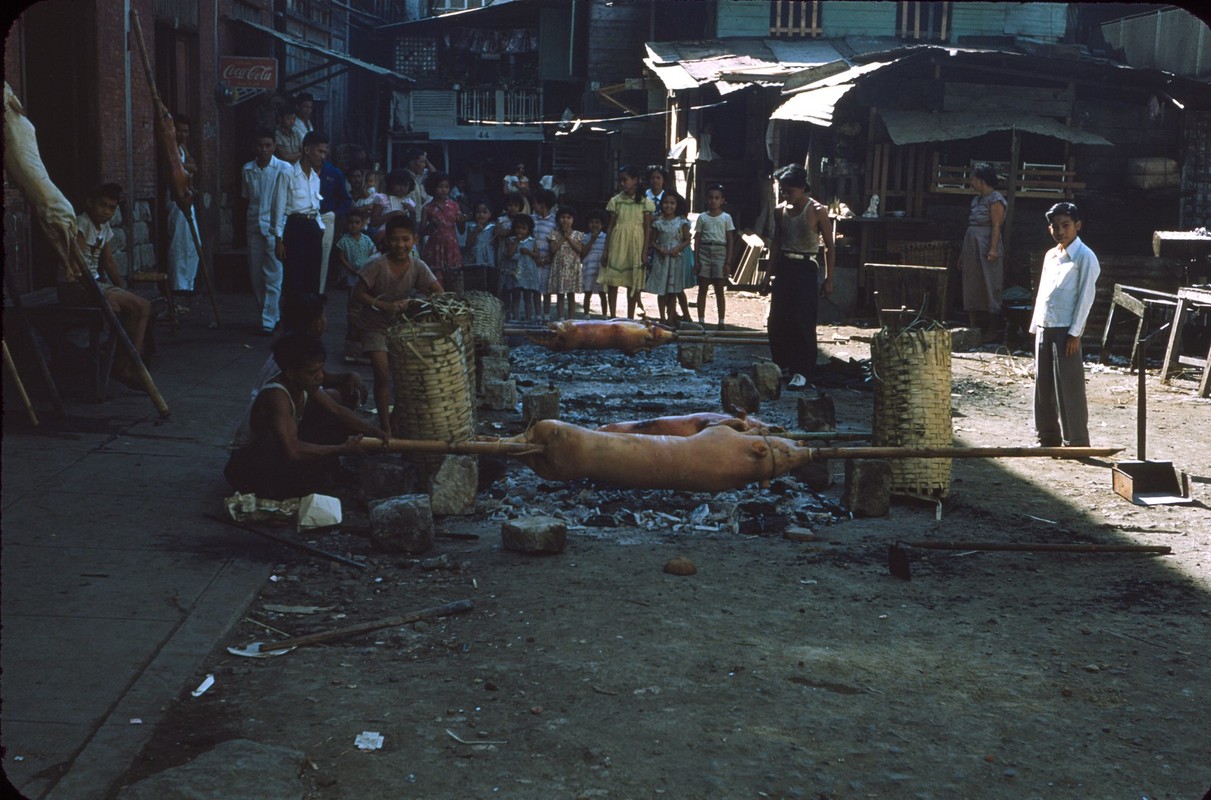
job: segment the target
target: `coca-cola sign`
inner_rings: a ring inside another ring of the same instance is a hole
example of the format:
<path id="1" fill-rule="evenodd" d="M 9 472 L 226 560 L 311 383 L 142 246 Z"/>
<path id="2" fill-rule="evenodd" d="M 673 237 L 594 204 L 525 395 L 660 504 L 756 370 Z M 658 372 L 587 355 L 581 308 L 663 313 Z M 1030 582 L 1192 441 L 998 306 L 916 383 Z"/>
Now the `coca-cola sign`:
<path id="1" fill-rule="evenodd" d="M 231 88 L 277 89 L 277 59 L 231 56 L 220 56 L 219 72 L 221 81 Z"/>

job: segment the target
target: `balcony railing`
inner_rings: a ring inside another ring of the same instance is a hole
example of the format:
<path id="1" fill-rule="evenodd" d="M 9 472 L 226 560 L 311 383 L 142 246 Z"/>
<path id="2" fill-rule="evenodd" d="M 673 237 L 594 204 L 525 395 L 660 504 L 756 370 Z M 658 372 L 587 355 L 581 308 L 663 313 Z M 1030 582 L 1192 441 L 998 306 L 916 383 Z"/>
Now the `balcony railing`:
<path id="1" fill-rule="evenodd" d="M 536 124 L 541 120 L 542 106 L 542 88 L 521 89 L 463 89 L 458 92 L 458 123 L 465 125 L 490 124 Z"/>

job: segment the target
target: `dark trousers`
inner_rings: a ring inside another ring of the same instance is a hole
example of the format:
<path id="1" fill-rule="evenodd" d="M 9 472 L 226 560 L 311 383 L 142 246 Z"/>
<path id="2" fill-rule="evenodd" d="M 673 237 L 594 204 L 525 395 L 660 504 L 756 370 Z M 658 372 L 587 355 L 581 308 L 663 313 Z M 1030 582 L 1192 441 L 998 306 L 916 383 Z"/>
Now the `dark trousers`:
<path id="1" fill-rule="evenodd" d="M 818 351 L 816 331 L 818 312 L 818 263 L 813 259 L 796 260 L 779 258 L 773 273 L 770 310 L 767 327 L 771 358 L 778 366 L 790 373 L 799 373 L 812 382 Z"/>
<path id="2" fill-rule="evenodd" d="M 284 227 L 283 240 L 285 251 L 281 294 L 283 298 L 308 293 L 321 293 L 320 280 L 323 232 L 317 220 L 298 216 L 289 216 Z"/>
<path id="3" fill-rule="evenodd" d="M 1039 443 L 1044 446 L 1089 446 L 1088 417 L 1082 350 L 1071 356 L 1065 355 L 1068 327 L 1040 329 L 1036 336 L 1034 411 L 1036 432 Z"/>

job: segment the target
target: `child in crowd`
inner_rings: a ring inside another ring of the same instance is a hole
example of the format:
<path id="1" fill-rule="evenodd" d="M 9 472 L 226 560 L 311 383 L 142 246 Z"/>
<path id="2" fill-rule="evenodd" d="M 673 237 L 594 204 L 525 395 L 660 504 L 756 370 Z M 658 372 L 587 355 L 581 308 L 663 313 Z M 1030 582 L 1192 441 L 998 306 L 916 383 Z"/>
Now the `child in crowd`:
<path id="1" fill-rule="evenodd" d="M 316 293 L 303 293 L 289 296 L 283 300 L 281 310 L 281 328 L 283 336 L 292 333 L 301 333 L 322 338 L 327 328 L 326 306 L 327 296 Z M 333 373 L 325 370 L 320 384 L 335 401 L 348 408 L 355 409 L 368 398 L 367 388 L 359 375 L 353 372 Z M 263 366 L 252 392 L 252 399 L 281 369 L 271 354 Z"/>
<path id="2" fill-rule="evenodd" d="M 557 204 L 566 192 L 566 172 L 561 169 L 557 169 L 551 174 L 541 177 L 540 184 L 541 188 L 553 191 Z"/>
<path id="3" fill-rule="evenodd" d="M 495 294 L 499 293 L 499 275 L 496 265 L 495 240 L 497 225 L 492 219 L 491 207 L 485 202 L 479 202 L 473 208 L 473 220 L 460 225 L 463 241 L 463 264 L 465 288 L 473 288 L 470 284 L 482 285 L 485 290 Z"/>
<path id="4" fill-rule="evenodd" d="M 505 261 L 502 267 L 502 290 L 507 292 L 506 306 L 510 318 L 526 321 L 535 318 L 538 293 L 538 271 L 535 259 L 537 248 L 534 238 L 532 217 L 519 213 L 512 220 L 512 233 L 505 241 Z"/>
<path id="5" fill-rule="evenodd" d="M 694 268 L 698 285 L 697 311 L 698 323 L 704 324 L 707 290 L 714 288 L 719 329 L 724 330 L 726 309 L 725 290 L 728 274 L 728 269 L 732 262 L 735 240 L 735 226 L 730 214 L 722 210 L 725 200 L 723 184 L 708 184 L 705 197 L 708 210 L 698 216 L 695 223 L 695 263 Z"/>
<path id="6" fill-rule="evenodd" d="M 320 338 L 310 333 L 292 332 L 280 338 L 273 346 L 273 359 L 280 370 L 257 391 L 232 444 L 232 451 L 224 470 L 225 477 L 234 490 L 270 499 L 288 499 L 326 490 L 338 455 L 359 453 L 362 434 L 385 438 L 387 432 L 367 423 L 321 390 L 326 352 Z"/>
<path id="7" fill-rule="evenodd" d="M 354 292 L 356 301 L 364 308 L 362 346 L 372 366 L 374 378 L 374 396 L 381 427 L 390 432 L 390 415 L 391 395 L 386 332 L 394 316 L 406 309 L 411 294 L 414 290 L 431 294 L 442 294 L 443 288 L 427 265 L 412 255 L 416 237 L 415 223 L 405 215 L 397 215 L 388 220 L 385 229 L 386 253 L 369 261 L 362 269 Z"/>
<path id="8" fill-rule="evenodd" d="M 363 208 L 353 208 L 346 214 L 346 232 L 336 243 L 336 259 L 344 273 L 337 284 L 342 288 L 352 288 L 362 267 L 371 258 L 377 255 L 378 251 L 373 242 L 365 232 L 369 213 Z"/>
<path id="9" fill-rule="evenodd" d="M 337 262 L 343 271 L 338 283 L 341 288 L 351 289 L 355 286 L 362 267 L 378 254 L 378 250 L 369 235 L 364 233 L 369 213 L 363 209 L 353 208 L 347 214 L 347 231 L 336 244 L 335 253 Z M 347 303 L 347 322 L 344 343 L 344 355 L 346 360 L 355 361 L 362 357 L 361 342 L 362 334 L 361 327 L 362 307 L 356 302 L 356 293 L 351 291 Z"/>
<path id="10" fill-rule="evenodd" d="M 1045 255 L 1030 331 L 1036 334 L 1034 412 L 1037 439 L 1040 446 L 1090 446 L 1081 336 L 1094 301 L 1100 265 L 1096 255 L 1078 236 L 1083 223 L 1077 205 L 1060 201 L 1046 212 L 1050 235 L 1058 244 Z"/>
<path id="11" fill-rule="evenodd" d="M 602 268 L 599 274 L 599 283 L 607 289 L 610 316 L 616 316 L 618 286 L 627 287 L 627 317 L 634 317 L 645 281 L 644 261 L 650 244 L 651 225 L 655 207 L 651 200 L 647 199 L 641 187 L 641 173 L 637 167 L 626 165 L 619 170 L 619 192 L 609 200 L 606 211 L 610 214 L 606 243 L 602 258 Z"/>
<path id="12" fill-rule="evenodd" d="M 583 310 L 586 317 L 590 314 L 591 299 L 594 294 L 599 295 L 602 315 L 607 315 L 608 309 L 606 290 L 597 282 L 606 242 L 605 226 L 607 222 L 607 214 L 601 210 L 592 210 L 587 216 L 587 224 L 588 232 L 585 236 L 584 245 L 584 255 L 582 261 L 582 288 L 584 293 Z"/>
<path id="13" fill-rule="evenodd" d="M 119 269 L 110 247 L 114 234 L 111 223 L 121 201 L 122 188 L 115 183 L 106 183 L 94 189 L 86 199 L 84 210 L 77 218 L 77 238 L 93 279 L 97 280 L 105 300 L 118 318 L 137 352 L 142 356 L 147 328 L 151 318 L 151 305 L 146 299 L 123 288 Z M 94 297 L 64 265 L 58 266 L 57 291 L 59 302 L 66 306 L 92 306 Z M 114 377 L 130 388 L 145 392 L 138 370 L 122 350 L 118 348 L 113 371 Z"/>
<path id="14" fill-rule="evenodd" d="M 497 263 L 503 267 L 506 259 L 505 250 L 507 239 L 512 236 L 513 220 L 518 214 L 528 214 L 528 204 L 524 197 L 517 192 L 506 195 L 504 203 L 504 212 L 496 219 Z"/>
<path id="15" fill-rule="evenodd" d="M 409 196 L 415 189 L 413 178 L 406 170 L 394 170 L 385 177 L 385 193 L 375 196 L 370 225 L 378 231 L 375 241 L 381 248 L 384 237 L 384 227 L 387 220 L 399 216 L 409 218 L 415 222 L 417 218 L 417 208 L 414 201 Z"/>
<path id="16" fill-rule="evenodd" d="M 462 259 L 457 239 L 456 227 L 466 222 L 466 218 L 459 204 L 450 198 L 451 178 L 446 173 L 434 172 L 425 180 L 425 188 L 432 198 L 421 210 L 421 229 L 425 238 L 421 257 L 432 269 L 439 282 L 455 291 L 460 291 L 462 279 L 461 273 Z"/>
<path id="17" fill-rule="evenodd" d="M 583 270 L 581 260 L 584 253 L 584 234 L 573 230 L 575 211 L 569 206 L 559 206 L 555 213 L 557 225 L 549 235 L 549 249 L 551 264 L 548 289 L 556 296 L 556 319 L 574 319 L 576 310 L 575 293 L 581 287 Z"/>
<path id="18" fill-rule="evenodd" d="M 656 212 L 659 213 L 661 201 L 665 193 L 669 191 L 675 192 L 671 178 L 667 170 L 659 164 L 651 164 L 646 169 L 646 177 L 648 185 L 645 195 L 653 204 Z M 690 318 L 688 300 L 684 289 L 676 295 L 682 311 L 682 316 L 686 319 Z M 687 251 L 684 260 L 688 264 L 692 259 L 692 251 Z M 650 249 L 647 255 L 647 262 L 650 263 L 655 254 Z M 693 282 L 688 280 L 683 284 L 687 286 Z"/>
<path id="19" fill-rule="evenodd" d="M 550 315 L 550 277 L 551 267 L 550 236 L 556 225 L 556 215 L 553 208 L 556 202 L 555 194 L 550 189 L 539 189 L 533 196 L 533 231 L 537 247 L 535 259 L 538 270 L 538 291 L 541 297 L 541 319 L 545 320 Z"/>
<path id="20" fill-rule="evenodd" d="M 645 291 L 657 295 L 658 310 L 661 321 L 677 326 L 677 298 L 684 288 L 683 252 L 690 246 L 690 230 L 688 221 L 683 215 L 685 211 L 685 201 L 674 192 L 665 189 L 660 202 L 660 216 L 652 224 L 650 239 L 653 252 L 651 266 L 645 286 Z"/>

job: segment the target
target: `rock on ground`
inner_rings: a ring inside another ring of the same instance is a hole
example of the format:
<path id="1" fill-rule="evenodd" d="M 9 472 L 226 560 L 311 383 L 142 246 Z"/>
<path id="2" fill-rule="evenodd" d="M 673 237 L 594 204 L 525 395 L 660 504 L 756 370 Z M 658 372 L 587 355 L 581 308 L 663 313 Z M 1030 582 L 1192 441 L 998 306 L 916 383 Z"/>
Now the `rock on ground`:
<path id="1" fill-rule="evenodd" d="M 433 512 L 429 495 L 412 494 L 391 498 L 374 503 L 370 508 L 370 537 L 377 548 L 386 552 L 405 552 L 415 554 L 423 553 L 433 547 L 434 539 Z"/>
<path id="2" fill-rule="evenodd" d="M 444 458 L 440 466 L 430 480 L 429 487 L 432 514 L 438 516 L 471 514 L 475 511 L 478 486 L 478 465 L 476 457 L 467 455 L 452 455 Z"/>
<path id="3" fill-rule="evenodd" d="M 733 374 L 723 378 L 721 384 L 721 402 L 722 408 L 730 413 L 737 411 L 743 411 L 749 413 L 757 413 L 760 409 L 760 396 L 751 377 L 745 374 Z"/>
<path id="4" fill-rule="evenodd" d="M 856 517 L 885 517 L 889 511 L 892 480 L 892 467 L 890 461 L 873 459 L 852 459 L 845 462 L 845 482 L 842 501 Z"/>
<path id="5" fill-rule="evenodd" d="M 561 520 L 551 517 L 530 517 L 503 522 L 502 526 L 502 544 L 505 549 L 529 553 L 560 553 L 566 548 L 566 524 Z"/>
<path id="6" fill-rule="evenodd" d="M 545 391 L 530 392 L 523 397 L 522 404 L 523 416 L 527 423 L 531 423 L 546 419 L 560 419 L 560 391 L 553 388 Z"/>
<path id="7" fill-rule="evenodd" d="M 306 789 L 299 776 L 305 757 L 303 753 L 286 747 L 262 744 L 244 739 L 234 739 L 222 743 L 187 764 L 166 770 L 122 789 L 118 795 L 119 800 L 207 800 L 212 797 L 227 800 L 302 800 Z"/>
<path id="8" fill-rule="evenodd" d="M 752 364 L 753 379 L 756 389 L 762 400 L 777 400 L 781 395 L 781 369 L 771 361 L 759 361 Z"/>

